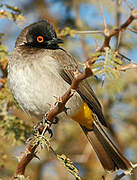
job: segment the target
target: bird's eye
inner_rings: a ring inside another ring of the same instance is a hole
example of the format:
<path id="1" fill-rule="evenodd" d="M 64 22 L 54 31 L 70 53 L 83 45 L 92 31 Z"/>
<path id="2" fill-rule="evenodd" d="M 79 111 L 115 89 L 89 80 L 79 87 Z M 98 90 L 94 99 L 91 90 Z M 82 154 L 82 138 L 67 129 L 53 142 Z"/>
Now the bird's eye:
<path id="1" fill-rule="evenodd" d="M 45 41 L 44 40 L 43 36 L 37 36 L 37 42 L 41 43 Z"/>

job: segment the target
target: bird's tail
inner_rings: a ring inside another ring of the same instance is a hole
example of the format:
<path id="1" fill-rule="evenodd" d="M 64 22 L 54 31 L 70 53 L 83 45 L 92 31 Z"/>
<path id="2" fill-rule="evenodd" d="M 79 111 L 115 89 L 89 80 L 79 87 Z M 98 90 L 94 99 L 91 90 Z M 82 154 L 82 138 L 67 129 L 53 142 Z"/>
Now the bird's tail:
<path id="1" fill-rule="evenodd" d="M 101 124 L 98 119 L 93 121 L 93 130 L 89 130 L 82 126 L 81 126 L 90 143 L 95 151 L 102 165 L 106 171 L 110 171 L 112 172 L 118 169 L 121 169 L 129 173 L 132 171 L 133 167 L 132 168 L 132 163 L 126 159 L 114 144 L 110 138 L 108 136 L 104 130 L 104 128 Z"/>

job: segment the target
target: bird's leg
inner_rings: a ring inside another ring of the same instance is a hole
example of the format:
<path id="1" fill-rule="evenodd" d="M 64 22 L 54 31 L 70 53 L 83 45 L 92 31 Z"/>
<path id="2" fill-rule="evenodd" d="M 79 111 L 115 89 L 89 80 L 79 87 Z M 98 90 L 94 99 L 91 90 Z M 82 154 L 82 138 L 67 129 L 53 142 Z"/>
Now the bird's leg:
<path id="1" fill-rule="evenodd" d="M 44 128 L 46 125 L 47 127 L 45 132 L 48 131 L 48 132 L 52 138 L 53 134 L 53 133 L 50 127 L 51 126 L 51 122 L 47 120 L 47 114 L 45 114 L 42 119 L 41 122 Z M 55 117 L 52 123 L 53 124 L 57 124 L 59 120 L 59 118 L 57 117 Z"/>
<path id="2" fill-rule="evenodd" d="M 53 133 L 50 127 L 51 126 L 51 122 L 47 120 L 47 112 L 43 117 L 41 121 L 41 125 L 42 123 L 43 127 L 46 127 L 46 129 L 44 133 L 45 134 L 46 132 L 47 130 L 50 135 L 50 139 L 53 135 Z"/>
<path id="3" fill-rule="evenodd" d="M 53 124 L 57 124 L 59 122 L 59 118 L 57 117 L 55 117 L 52 123 Z"/>

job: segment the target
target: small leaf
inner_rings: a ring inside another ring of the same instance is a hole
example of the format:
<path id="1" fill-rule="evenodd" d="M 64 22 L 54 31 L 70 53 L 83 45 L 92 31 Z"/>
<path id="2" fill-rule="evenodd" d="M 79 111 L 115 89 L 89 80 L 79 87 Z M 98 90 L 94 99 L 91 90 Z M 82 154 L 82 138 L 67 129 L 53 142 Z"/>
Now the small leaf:
<path id="1" fill-rule="evenodd" d="M 81 180 L 81 178 L 80 178 L 78 169 L 74 166 L 73 162 L 63 154 L 61 155 L 57 155 L 57 157 L 59 160 L 59 161 L 63 163 L 63 164 L 67 169 L 77 180 Z"/>

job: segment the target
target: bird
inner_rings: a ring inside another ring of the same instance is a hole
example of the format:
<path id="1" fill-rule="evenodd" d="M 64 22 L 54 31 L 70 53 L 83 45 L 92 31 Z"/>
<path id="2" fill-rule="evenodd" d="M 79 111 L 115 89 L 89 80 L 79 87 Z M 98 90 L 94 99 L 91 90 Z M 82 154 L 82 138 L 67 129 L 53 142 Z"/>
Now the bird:
<path id="1" fill-rule="evenodd" d="M 74 73 L 78 68 L 78 61 L 66 50 L 59 46 L 60 43 L 63 43 L 63 40 L 57 37 L 56 31 L 49 21 L 45 20 L 41 20 L 30 25 L 24 28 L 20 33 L 16 40 L 15 47 L 8 65 L 8 85 L 14 97 L 18 103 L 21 108 L 27 113 L 31 115 L 35 115 L 36 117 L 41 118 L 49 109 L 49 104 L 55 104 L 55 97 L 61 97 L 69 88 L 74 77 Z M 129 172 L 133 169 L 132 164 L 121 152 L 106 132 L 106 129 L 109 129 L 103 113 L 102 107 L 93 90 L 86 79 L 80 82 L 80 84 L 77 90 L 74 95 L 70 98 L 66 105 L 69 109 L 67 115 L 64 113 L 60 113 L 57 117 L 65 119 L 69 118 L 79 123 L 79 124 L 87 138 L 89 142 L 92 146 L 97 155 L 97 156 L 106 172 L 113 172 L 121 169 L 125 171 Z"/>

